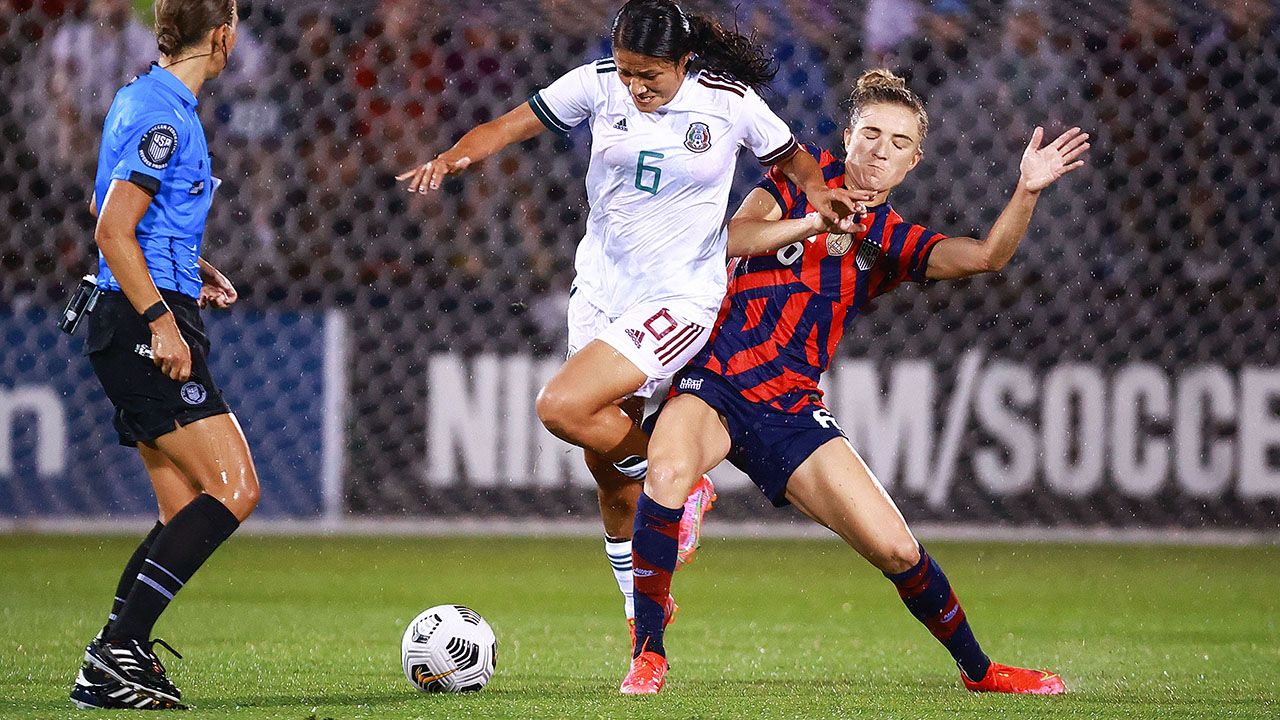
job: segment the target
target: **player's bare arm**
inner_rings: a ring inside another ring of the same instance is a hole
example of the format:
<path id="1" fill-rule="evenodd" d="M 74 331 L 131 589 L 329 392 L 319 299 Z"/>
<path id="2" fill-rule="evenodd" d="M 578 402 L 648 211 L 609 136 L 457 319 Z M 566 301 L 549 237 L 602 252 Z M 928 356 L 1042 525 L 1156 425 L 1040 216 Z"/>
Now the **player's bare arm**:
<path id="1" fill-rule="evenodd" d="M 781 210 L 772 195 L 759 187 L 750 192 L 728 224 L 728 257 L 744 257 L 774 252 L 798 240 L 810 240 L 824 232 L 847 232 L 844 221 L 833 221 L 816 212 L 809 213 L 803 218 L 782 220 Z M 845 191 L 857 204 L 854 218 L 860 217 L 865 210 L 864 203 L 874 198 L 874 191 L 854 190 Z M 853 225 L 853 232 L 857 230 L 856 218 Z"/>
<path id="2" fill-rule="evenodd" d="M 804 193 L 819 215 L 833 223 L 843 232 L 856 232 L 859 218 L 865 209 L 864 203 L 874 197 L 874 193 L 867 197 L 865 191 L 827 187 L 817 161 L 806 152 L 797 151 L 787 158 L 777 163 L 777 167 Z"/>
<path id="3" fill-rule="evenodd" d="M 422 193 L 438 189 L 445 176 L 462 171 L 473 163 L 481 161 L 505 147 L 535 137 L 546 128 L 526 102 L 496 119 L 478 126 L 466 133 L 454 146 L 425 163 L 396 176 L 397 181 L 407 181 L 406 191 Z"/>
<path id="4" fill-rule="evenodd" d="M 773 252 L 798 240 L 809 238 L 828 230 L 839 231 L 838 226 L 815 212 L 798 219 L 781 220 L 782 212 L 773 196 L 763 189 L 755 188 L 750 192 L 728 224 L 728 257 L 745 257 Z"/>
<path id="5" fill-rule="evenodd" d="M 926 275 L 930 279 L 954 279 L 987 272 L 997 272 L 1003 269 L 1013 256 L 1026 232 L 1041 191 L 1062 177 L 1084 165 L 1083 155 L 1089 148 L 1089 135 L 1077 127 L 1062 133 L 1056 140 L 1042 148 L 1043 128 L 1037 127 L 1022 157 L 1019 180 L 1012 197 L 984 239 L 953 237 L 940 241 L 931 254 Z"/>

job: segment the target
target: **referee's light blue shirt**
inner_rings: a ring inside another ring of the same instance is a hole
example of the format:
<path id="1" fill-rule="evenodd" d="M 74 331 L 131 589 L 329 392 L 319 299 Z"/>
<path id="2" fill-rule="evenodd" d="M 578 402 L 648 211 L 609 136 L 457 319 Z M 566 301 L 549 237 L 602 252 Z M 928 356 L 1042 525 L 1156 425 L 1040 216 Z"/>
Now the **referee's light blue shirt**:
<path id="1" fill-rule="evenodd" d="M 155 286 L 198 298 L 201 286 L 198 264 L 205 224 L 215 184 L 204 131 L 196 111 L 198 100 L 188 88 L 171 72 L 153 64 L 147 74 L 140 76 L 118 91 L 105 121 L 95 180 L 95 197 L 100 213 L 113 180 L 124 180 L 137 185 L 153 196 L 153 200 L 136 229 L 136 235 Z M 97 283 L 104 291 L 121 289 L 100 253 Z"/>

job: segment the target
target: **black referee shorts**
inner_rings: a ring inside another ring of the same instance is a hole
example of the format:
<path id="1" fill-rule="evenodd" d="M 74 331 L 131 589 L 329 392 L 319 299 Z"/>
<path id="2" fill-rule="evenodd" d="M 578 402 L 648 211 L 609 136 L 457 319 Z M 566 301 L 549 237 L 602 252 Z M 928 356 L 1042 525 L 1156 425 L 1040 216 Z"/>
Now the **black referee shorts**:
<path id="1" fill-rule="evenodd" d="M 195 299 L 180 293 L 161 289 L 161 294 L 172 311 L 182 336 L 191 349 L 192 374 L 186 382 L 173 381 L 152 361 L 150 328 L 144 318 L 136 312 L 122 292 L 104 291 L 89 318 L 89 328 L 84 350 L 115 409 L 114 425 L 122 445 L 135 447 L 138 442 L 149 443 L 180 426 L 208 417 L 230 412 L 209 371 L 207 363 L 209 343 Z"/>

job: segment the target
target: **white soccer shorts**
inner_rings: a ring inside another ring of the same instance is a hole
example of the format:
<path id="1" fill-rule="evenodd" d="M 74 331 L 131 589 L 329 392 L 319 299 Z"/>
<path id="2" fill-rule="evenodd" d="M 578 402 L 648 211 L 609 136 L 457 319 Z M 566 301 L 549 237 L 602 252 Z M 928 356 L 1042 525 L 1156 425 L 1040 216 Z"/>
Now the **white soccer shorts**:
<path id="1" fill-rule="evenodd" d="M 698 353 L 708 338 L 717 314 L 676 302 L 660 302 L 643 304 L 616 318 L 611 318 L 583 297 L 583 293 L 572 293 L 568 308 L 568 355 L 572 356 L 593 340 L 600 340 L 608 344 L 643 372 L 649 378 L 633 395 L 648 398 Z"/>

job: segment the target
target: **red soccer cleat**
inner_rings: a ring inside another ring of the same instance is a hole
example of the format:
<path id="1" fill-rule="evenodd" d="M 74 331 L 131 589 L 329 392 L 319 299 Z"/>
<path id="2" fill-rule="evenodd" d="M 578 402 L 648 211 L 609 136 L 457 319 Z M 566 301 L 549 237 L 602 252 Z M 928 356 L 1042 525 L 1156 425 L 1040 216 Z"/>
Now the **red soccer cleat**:
<path id="1" fill-rule="evenodd" d="M 645 651 L 633 659 L 629 670 L 620 687 L 620 692 L 625 695 L 643 695 L 656 694 L 662 689 L 669 666 L 666 658 L 656 653 Z"/>
<path id="2" fill-rule="evenodd" d="M 993 662 L 983 679 L 976 682 L 971 680 L 961 673 L 962 681 L 967 689 L 972 692 L 990 692 L 1020 694 L 1055 695 L 1066 693 L 1066 689 L 1062 680 L 1057 674 L 1046 671 L 1026 669 L 999 664 Z"/>
<path id="3" fill-rule="evenodd" d="M 700 543 L 702 521 L 705 514 L 711 510 L 717 497 L 711 478 L 704 474 L 694 487 L 684 504 L 684 512 L 679 527 L 677 563 L 677 570 L 692 562 L 693 556 Z"/>
<path id="4" fill-rule="evenodd" d="M 668 595 L 664 610 L 665 608 L 664 628 L 672 623 L 679 609 L 679 607 L 672 596 Z M 630 642 L 631 654 L 634 655 L 636 635 L 635 622 L 635 618 L 629 618 L 628 621 L 631 644 Z"/>

